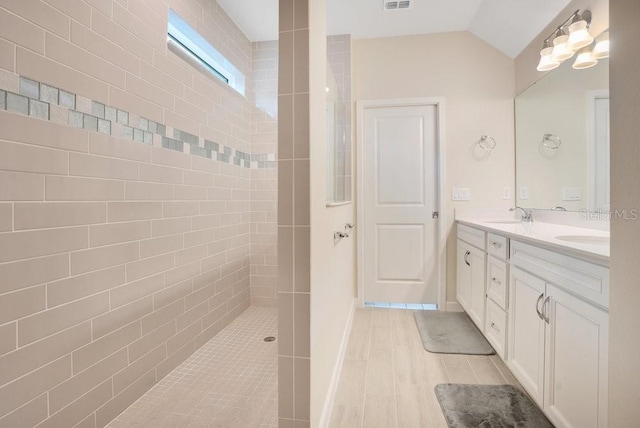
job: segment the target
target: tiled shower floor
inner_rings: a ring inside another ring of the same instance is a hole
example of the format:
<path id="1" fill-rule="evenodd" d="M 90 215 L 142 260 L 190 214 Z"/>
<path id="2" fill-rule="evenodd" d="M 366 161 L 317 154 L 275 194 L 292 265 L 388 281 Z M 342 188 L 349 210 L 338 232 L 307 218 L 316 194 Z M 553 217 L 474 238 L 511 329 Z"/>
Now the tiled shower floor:
<path id="1" fill-rule="evenodd" d="M 156 428 L 277 427 L 277 342 L 265 343 L 263 337 L 277 335 L 277 308 L 251 307 L 174 370 L 108 425 L 109 428 L 151 427 Z"/>

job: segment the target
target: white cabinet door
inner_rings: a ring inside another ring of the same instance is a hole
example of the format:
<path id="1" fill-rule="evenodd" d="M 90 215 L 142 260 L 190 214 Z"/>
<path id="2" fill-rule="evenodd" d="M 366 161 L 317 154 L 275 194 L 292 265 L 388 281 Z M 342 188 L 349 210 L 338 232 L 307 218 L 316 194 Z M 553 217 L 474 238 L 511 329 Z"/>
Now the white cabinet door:
<path id="1" fill-rule="evenodd" d="M 470 256 L 472 247 L 464 241 L 458 240 L 457 243 L 457 277 L 456 298 L 463 308 L 468 312 L 471 306 L 471 269 Z"/>
<path id="2" fill-rule="evenodd" d="M 459 239 L 457 245 L 457 287 L 456 296 L 458 301 L 481 331 L 484 331 L 485 291 L 485 274 L 486 268 L 485 263 L 486 253 L 483 251 Z"/>
<path id="3" fill-rule="evenodd" d="M 545 296 L 545 281 L 512 266 L 510 277 L 510 287 L 509 291 L 510 301 L 510 315 L 507 364 L 513 373 L 536 402 L 542 407 L 543 403 L 545 328 L 546 323 L 541 316 L 540 309 Z"/>
<path id="4" fill-rule="evenodd" d="M 608 314 L 604 311 L 567 293 L 551 284 L 547 284 L 547 292 L 549 299 L 544 312 L 549 321 L 546 335 L 544 407 L 552 422 L 558 427 L 602 428 L 607 426 Z"/>

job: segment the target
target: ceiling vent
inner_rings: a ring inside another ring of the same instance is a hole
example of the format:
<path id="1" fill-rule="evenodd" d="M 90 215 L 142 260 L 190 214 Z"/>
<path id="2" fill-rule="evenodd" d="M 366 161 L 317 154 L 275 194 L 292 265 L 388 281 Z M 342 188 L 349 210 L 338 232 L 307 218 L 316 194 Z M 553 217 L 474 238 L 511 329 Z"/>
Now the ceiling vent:
<path id="1" fill-rule="evenodd" d="M 392 1 L 394 0 L 384 0 L 384 10 L 393 10 L 408 9 L 410 8 L 412 4 L 412 0 Z"/>

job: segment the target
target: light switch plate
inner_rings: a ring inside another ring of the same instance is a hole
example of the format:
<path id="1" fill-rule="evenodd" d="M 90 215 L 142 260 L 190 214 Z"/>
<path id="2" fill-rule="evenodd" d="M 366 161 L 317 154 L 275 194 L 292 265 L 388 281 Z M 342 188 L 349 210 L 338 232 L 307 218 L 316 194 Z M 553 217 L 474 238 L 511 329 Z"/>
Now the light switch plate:
<path id="1" fill-rule="evenodd" d="M 522 200 L 527 200 L 529 196 L 528 189 L 528 187 L 522 186 L 519 189 L 519 199 Z"/>
<path id="2" fill-rule="evenodd" d="M 468 188 L 454 187 L 456 188 L 452 188 L 452 200 L 457 201 L 466 201 L 470 200 L 470 191 Z"/>
<path id="3" fill-rule="evenodd" d="M 563 187 L 562 189 L 563 201 L 578 201 L 582 200 L 582 191 L 580 187 Z"/>

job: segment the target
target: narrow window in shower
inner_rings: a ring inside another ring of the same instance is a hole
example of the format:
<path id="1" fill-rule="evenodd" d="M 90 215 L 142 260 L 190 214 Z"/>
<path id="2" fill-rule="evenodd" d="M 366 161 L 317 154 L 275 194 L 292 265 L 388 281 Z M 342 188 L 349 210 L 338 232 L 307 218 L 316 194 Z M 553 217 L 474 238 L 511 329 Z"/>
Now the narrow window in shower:
<path id="1" fill-rule="evenodd" d="M 170 50 L 195 67 L 211 75 L 225 83 L 241 94 L 245 96 L 245 76 L 224 56 L 209 43 L 205 39 L 174 11 L 170 9 L 169 14 L 167 34 L 167 42 Z"/>

